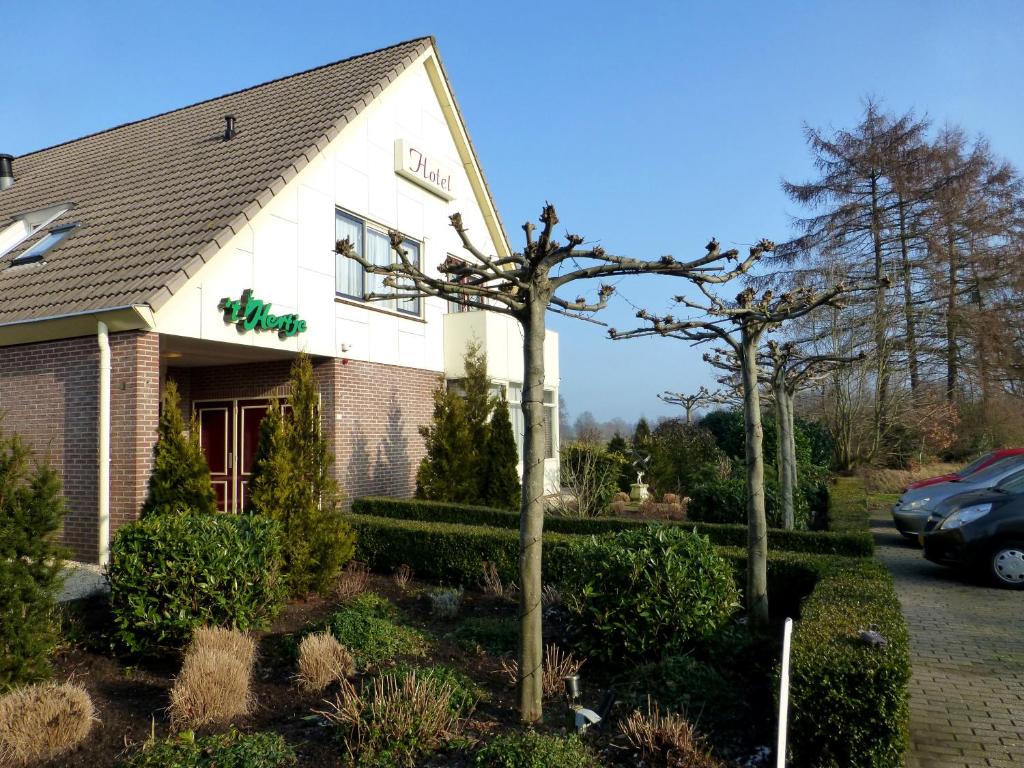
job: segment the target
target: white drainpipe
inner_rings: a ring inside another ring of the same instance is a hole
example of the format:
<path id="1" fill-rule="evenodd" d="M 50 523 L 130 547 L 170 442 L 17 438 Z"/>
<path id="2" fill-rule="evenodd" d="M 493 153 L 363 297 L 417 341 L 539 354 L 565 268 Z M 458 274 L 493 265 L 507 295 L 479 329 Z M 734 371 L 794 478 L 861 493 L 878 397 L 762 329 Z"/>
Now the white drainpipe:
<path id="1" fill-rule="evenodd" d="M 111 389 L 110 380 L 111 362 L 108 329 L 105 323 L 98 321 L 99 369 L 98 441 L 98 518 L 99 535 L 98 548 L 100 565 L 105 566 L 109 560 L 110 511 L 109 507 L 110 493 L 110 423 Z"/>

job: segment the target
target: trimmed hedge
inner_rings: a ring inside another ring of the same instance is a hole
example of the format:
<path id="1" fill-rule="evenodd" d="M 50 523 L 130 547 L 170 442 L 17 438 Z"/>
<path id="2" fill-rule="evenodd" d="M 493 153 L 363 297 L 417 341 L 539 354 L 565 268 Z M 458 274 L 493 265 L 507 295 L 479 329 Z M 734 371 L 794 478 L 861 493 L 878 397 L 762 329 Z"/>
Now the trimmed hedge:
<path id="1" fill-rule="evenodd" d="M 388 518 L 514 529 L 519 528 L 519 513 L 487 507 L 418 500 L 367 497 L 354 500 L 352 508 L 353 513 Z M 873 541 L 866 528 L 842 533 L 769 529 L 769 546 L 771 550 L 868 557 L 873 555 Z M 588 518 L 546 517 L 545 532 L 584 535 L 599 535 L 649 525 L 651 521 L 610 517 Z M 715 545 L 746 547 L 747 529 L 745 525 L 708 523 L 688 521 L 655 521 L 661 524 L 682 526 L 707 536 Z"/>
<path id="2" fill-rule="evenodd" d="M 882 565 L 869 561 L 841 562 L 824 575 L 804 605 L 802 620 L 797 624 L 792 641 L 790 732 L 794 764 L 836 768 L 867 765 L 873 768 L 896 768 L 903 765 L 903 752 L 908 742 L 910 661 L 909 636 L 890 574 Z M 888 641 L 884 648 L 873 646 L 859 640 L 859 631 L 874 628 Z"/>
<path id="3" fill-rule="evenodd" d="M 867 532 L 870 526 L 866 493 L 862 479 L 854 477 L 837 477 L 829 490 L 829 504 L 826 521 L 827 531 L 845 534 Z"/>

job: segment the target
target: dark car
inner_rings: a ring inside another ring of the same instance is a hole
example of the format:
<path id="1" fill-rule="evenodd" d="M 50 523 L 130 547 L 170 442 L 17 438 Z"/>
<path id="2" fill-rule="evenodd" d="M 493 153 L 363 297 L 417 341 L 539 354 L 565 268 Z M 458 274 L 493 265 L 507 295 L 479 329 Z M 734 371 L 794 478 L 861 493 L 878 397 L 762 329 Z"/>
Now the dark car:
<path id="1" fill-rule="evenodd" d="M 1024 472 L 1020 472 L 992 488 L 973 491 L 946 499 L 929 517 L 921 536 L 925 557 L 934 562 L 983 574 L 1000 587 L 1024 590 Z"/>

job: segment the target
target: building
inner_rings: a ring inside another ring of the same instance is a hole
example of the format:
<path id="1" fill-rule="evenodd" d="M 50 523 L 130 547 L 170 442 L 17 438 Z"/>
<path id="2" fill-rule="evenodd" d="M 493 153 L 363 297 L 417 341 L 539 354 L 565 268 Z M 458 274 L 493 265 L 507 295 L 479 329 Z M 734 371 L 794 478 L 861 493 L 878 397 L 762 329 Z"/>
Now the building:
<path id="1" fill-rule="evenodd" d="M 335 240 L 349 236 L 369 259 L 391 259 L 386 232 L 398 229 L 427 268 L 462 250 L 447 217 L 459 210 L 480 248 L 503 257 L 510 251 L 508 242 L 432 38 L 420 38 L 0 162 L 0 403 L 4 430 L 19 432 L 60 471 L 69 508 L 63 536 L 79 560 L 102 559 L 111 532 L 136 516 L 146 493 L 162 386 L 176 380 L 187 408 L 195 413 L 222 511 L 241 510 L 260 418 L 271 398 L 285 394 L 290 361 L 301 349 L 311 354 L 321 393 L 323 428 L 336 454 L 336 472 L 348 499 L 366 494 L 411 495 L 423 444 L 417 428 L 430 420 L 437 377 L 459 378 L 466 341 L 476 338 L 489 354 L 489 374 L 516 399 L 522 377 L 519 324 L 491 312 L 464 312 L 432 298 L 369 304 L 362 299 L 377 280 L 334 251 Z M 557 485 L 557 336 L 549 334 L 549 484 Z"/>

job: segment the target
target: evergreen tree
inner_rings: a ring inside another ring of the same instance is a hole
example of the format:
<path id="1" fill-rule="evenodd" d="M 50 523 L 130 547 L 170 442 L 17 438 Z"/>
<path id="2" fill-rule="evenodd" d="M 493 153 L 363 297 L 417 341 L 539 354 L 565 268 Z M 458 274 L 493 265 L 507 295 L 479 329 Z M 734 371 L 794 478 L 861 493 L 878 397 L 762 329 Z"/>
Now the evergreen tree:
<path id="1" fill-rule="evenodd" d="M 520 481 L 517 469 L 518 457 L 507 401 L 503 396 L 495 401 L 489 426 L 486 447 L 482 453 L 480 470 L 484 485 L 483 504 L 490 506 L 514 510 L 520 507 Z"/>
<path id="2" fill-rule="evenodd" d="M 61 574 L 65 552 L 55 541 L 65 510 L 57 474 L 46 465 L 29 466 L 30 452 L 17 435 L 7 438 L 0 432 L 0 693 L 15 685 L 46 679 L 49 672 L 49 655 L 59 640 L 56 619 L 56 597 L 62 581 Z"/>
<path id="3" fill-rule="evenodd" d="M 469 342 L 464 357 L 465 378 L 461 382 L 464 400 L 469 442 L 464 457 L 466 464 L 465 470 L 475 482 L 476 487 L 473 498 L 467 499 L 467 503 L 483 503 L 486 495 L 486 482 L 483 464 L 483 454 L 489 439 L 490 419 L 496 401 L 490 392 L 490 382 L 487 375 L 487 361 L 477 342 Z"/>
<path id="4" fill-rule="evenodd" d="M 301 353 L 292 367 L 289 398 L 290 418 L 284 418 L 277 407 L 271 407 L 262 425 L 250 495 L 251 511 L 281 520 L 284 533 L 285 572 L 293 595 L 302 595 L 312 591 L 324 593 L 331 587 L 341 568 L 354 554 L 355 534 L 339 513 L 341 493 L 331 471 L 334 458 L 321 429 L 318 391 L 309 357 Z"/>
<path id="5" fill-rule="evenodd" d="M 645 417 L 641 417 L 637 423 L 632 440 L 633 448 L 638 448 L 649 444 L 651 439 L 651 429 Z"/>
<path id="6" fill-rule="evenodd" d="M 165 383 L 162 401 L 162 410 L 159 421 L 157 442 L 154 448 L 154 464 L 149 480 L 147 497 L 140 512 L 143 516 L 153 513 L 175 513 L 185 510 L 208 513 L 216 512 L 216 499 L 211 483 L 208 466 L 199 441 L 199 428 L 194 416 L 187 431 L 181 411 L 180 399 L 175 382 L 169 380 Z"/>
<path id="7" fill-rule="evenodd" d="M 607 448 L 609 452 L 626 455 L 629 447 L 625 438 L 617 431 L 616 431 L 608 444 Z"/>
<path id="8" fill-rule="evenodd" d="M 457 394 L 447 389 L 442 379 L 433 394 L 434 405 L 432 425 L 419 427 L 426 444 L 426 454 L 418 468 L 416 494 L 418 498 L 459 503 L 472 503 L 478 499 L 479 489 L 478 479 L 468 458 L 472 452 L 465 401 Z"/>

